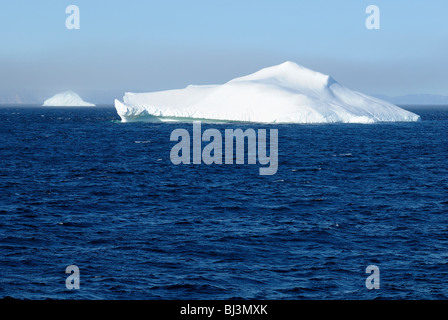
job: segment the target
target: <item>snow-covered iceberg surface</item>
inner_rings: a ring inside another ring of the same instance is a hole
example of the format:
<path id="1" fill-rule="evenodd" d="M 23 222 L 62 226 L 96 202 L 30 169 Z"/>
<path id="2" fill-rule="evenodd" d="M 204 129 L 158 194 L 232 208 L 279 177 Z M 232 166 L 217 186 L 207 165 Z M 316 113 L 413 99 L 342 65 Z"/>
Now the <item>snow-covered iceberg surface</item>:
<path id="1" fill-rule="evenodd" d="M 337 82 L 329 76 L 306 68 L 291 62 L 286 63 L 263 69 L 252 74 L 234 79 L 222 85 L 213 85 L 189 86 L 184 89 L 145 93 L 126 93 L 122 102 L 115 100 L 115 107 L 123 122 L 142 121 L 159 121 L 192 119 L 259 122 L 266 123 L 365 123 L 403 121 L 417 121 L 421 118 L 415 114 L 402 109 L 390 103 L 348 89 Z"/>
<path id="2" fill-rule="evenodd" d="M 57 94 L 52 97 L 48 99 L 44 102 L 43 106 L 95 106 L 95 104 L 90 103 L 83 101 L 81 97 L 77 94 L 74 92 L 70 91 L 66 91 Z"/>

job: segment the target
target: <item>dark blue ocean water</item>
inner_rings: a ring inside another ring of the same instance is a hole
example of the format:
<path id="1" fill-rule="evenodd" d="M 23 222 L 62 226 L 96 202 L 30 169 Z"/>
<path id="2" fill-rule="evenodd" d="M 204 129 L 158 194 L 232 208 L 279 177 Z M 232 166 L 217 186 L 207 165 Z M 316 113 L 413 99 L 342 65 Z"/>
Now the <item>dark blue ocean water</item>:
<path id="1" fill-rule="evenodd" d="M 319 299 L 448 299 L 448 108 L 415 110 L 424 120 L 417 123 L 306 125 L 203 124 L 203 129 L 274 128 L 279 130 L 279 172 L 273 176 L 259 176 L 259 165 L 172 165 L 169 155 L 174 142 L 169 140 L 172 129 L 183 128 L 192 131 L 192 124 L 166 123 L 121 123 L 113 107 L 79 108 L 22 108 L 2 107 L 0 113 L 0 296 L 27 299 Z M 65 288 L 65 267 L 76 264 L 80 270 L 80 290 L 70 290 Z M 380 290 L 367 290 L 365 268 L 374 264 L 380 268 Z"/>

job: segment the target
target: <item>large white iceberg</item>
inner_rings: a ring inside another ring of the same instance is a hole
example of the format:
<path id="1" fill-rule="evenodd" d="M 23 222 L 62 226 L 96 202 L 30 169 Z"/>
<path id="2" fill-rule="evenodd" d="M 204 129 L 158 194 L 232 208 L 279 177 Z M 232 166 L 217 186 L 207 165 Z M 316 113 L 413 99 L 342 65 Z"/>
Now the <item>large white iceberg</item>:
<path id="1" fill-rule="evenodd" d="M 52 97 L 48 99 L 44 102 L 43 106 L 95 106 L 95 104 L 90 103 L 83 101 L 81 97 L 76 93 L 72 91 L 67 91 L 56 94 Z"/>
<path id="2" fill-rule="evenodd" d="M 291 62 L 286 63 L 263 69 L 252 74 L 234 79 L 222 85 L 211 85 L 189 86 L 184 89 L 145 93 L 125 93 L 124 103 L 115 99 L 115 107 L 123 122 L 142 121 L 159 121 L 192 119 L 257 122 L 268 123 L 364 123 L 400 121 L 417 121 L 421 118 L 413 113 L 400 108 L 390 103 L 348 89 L 337 82 L 332 77 L 311 70 Z"/>

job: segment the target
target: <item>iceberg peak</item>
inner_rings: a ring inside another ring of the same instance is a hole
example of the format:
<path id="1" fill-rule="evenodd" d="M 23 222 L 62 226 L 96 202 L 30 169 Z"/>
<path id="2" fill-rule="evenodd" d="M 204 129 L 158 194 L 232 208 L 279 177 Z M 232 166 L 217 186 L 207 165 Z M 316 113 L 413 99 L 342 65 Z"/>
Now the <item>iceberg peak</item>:
<path id="1" fill-rule="evenodd" d="M 400 108 L 392 104 L 349 89 L 341 85 L 330 76 L 301 66 L 293 62 L 288 61 L 281 64 L 265 68 L 251 74 L 233 79 L 221 85 L 189 86 L 183 89 L 144 93 L 126 93 L 122 102 L 115 100 L 115 107 L 123 122 L 136 121 L 157 121 L 197 119 L 270 123 L 365 123 L 403 121 L 417 121 L 421 118 L 413 113 Z"/>
<path id="2" fill-rule="evenodd" d="M 76 93 L 72 91 L 65 91 L 60 93 L 59 93 L 48 99 L 43 103 L 43 106 L 95 106 L 94 104 L 83 101 L 81 97 Z"/>
<path id="3" fill-rule="evenodd" d="M 249 75 L 231 80 L 231 82 L 244 81 L 265 80 L 274 79 L 279 82 L 286 83 L 296 87 L 299 85 L 304 85 L 310 87 L 327 87 L 335 82 L 330 76 L 307 68 L 290 61 L 287 61 L 281 64 L 265 68 Z"/>

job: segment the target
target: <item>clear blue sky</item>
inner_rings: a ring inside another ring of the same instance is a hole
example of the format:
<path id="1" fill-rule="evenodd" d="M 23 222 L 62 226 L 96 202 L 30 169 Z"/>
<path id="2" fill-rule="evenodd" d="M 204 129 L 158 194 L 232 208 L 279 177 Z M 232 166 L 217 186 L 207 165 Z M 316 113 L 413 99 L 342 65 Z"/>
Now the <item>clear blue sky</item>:
<path id="1" fill-rule="evenodd" d="M 262 68 L 289 60 L 331 75 L 338 81 L 350 88 L 370 94 L 397 95 L 415 93 L 448 94 L 448 0 L 415 1 L 411 0 L 316 0 L 312 1 L 290 0 L 265 1 L 261 0 L 185 0 L 181 1 L 101 0 L 47 0 L 33 1 L 16 0 L 0 2 L 0 87 L 14 90 L 24 88 L 31 90 L 45 88 L 85 90 L 149 91 L 184 87 L 189 84 L 223 83 L 235 77 L 247 74 Z M 372 3 L 381 9 L 381 30 L 369 30 L 365 27 L 366 7 Z M 66 30 L 66 7 L 71 4 L 77 5 L 80 10 L 80 30 Z"/>

